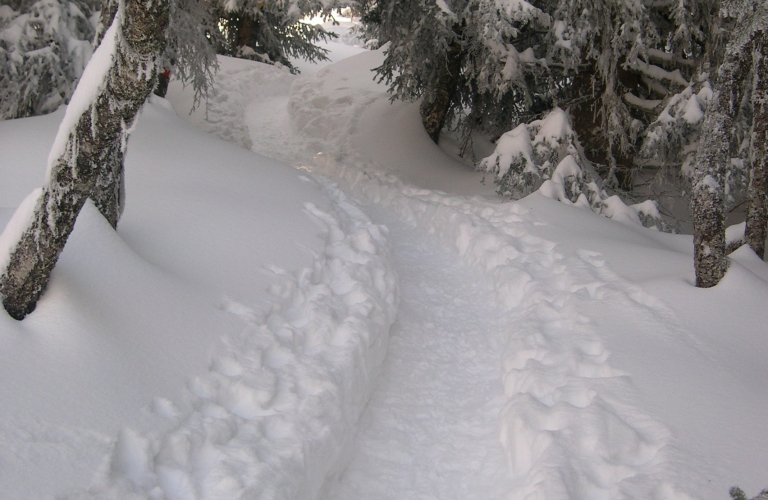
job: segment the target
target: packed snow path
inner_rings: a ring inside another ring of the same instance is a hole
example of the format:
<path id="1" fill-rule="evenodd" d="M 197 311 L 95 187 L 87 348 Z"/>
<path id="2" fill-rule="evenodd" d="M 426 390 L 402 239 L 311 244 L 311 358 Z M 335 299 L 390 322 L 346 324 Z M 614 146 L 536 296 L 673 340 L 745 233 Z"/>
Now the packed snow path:
<path id="1" fill-rule="evenodd" d="M 374 210 L 376 222 L 388 225 L 394 246 L 394 259 L 400 282 L 401 303 L 378 385 L 364 411 L 350 464 L 325 496 L 325 500 L 392 499 L 488 499 L 501 497 L 507 473 L 503 451 L 498 436 L 498 416 L 505 402 L 500 376 L 500 338 L 492 293 L 480 275 L 466 267 L 435 238 L 414 227 L 409 227 L 384 210 Z"/>

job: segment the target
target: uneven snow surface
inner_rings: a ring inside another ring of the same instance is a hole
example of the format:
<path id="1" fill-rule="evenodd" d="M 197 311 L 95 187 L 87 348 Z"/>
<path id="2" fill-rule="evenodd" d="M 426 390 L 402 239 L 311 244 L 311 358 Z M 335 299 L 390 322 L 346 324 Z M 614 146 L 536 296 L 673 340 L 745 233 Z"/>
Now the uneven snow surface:
<path id="1" fill-rule="evenodd" d="M 126 212 L 116 234 L 88 203 L 37 310 L 22 324 L 0 315 L 0 499 L 324 499 L 717 500 L 736 484 L 752 496 L 768 484 L 768 336 L 768 267 L 745 247 L 735 253 L 726 280 L 713 290 L 692 287 L 691 237 L 653 232 L 629 221 L 616 222 L 537 194 L 504 204 L 471 165 L 454 157 L 455 141 L 447 135 L 436 147 L 419 124 L 418 103 L 390 103 L 385 88 L 371 78 L 383 54 L 347 48 L 354 56 L 295 76 L 272 66 L 223 58 L 208 110 L 188 114 L 191 94 L 172 81 L 168 101 L 156 99 L 146 107 L 128 147 Z M 0 214 L 3 222 L 44 177 L 46 152 L 63 113 L 0 124 Z"/>
<path id="2" fill-rule="evenodd" d="M 400 276 L 401 306 L 391 335 L 389 350 L 378 385 L 361 419 L 361 428 L 349 467 L 335 480 L 330 481 L 324 498 L 331 499 L 506 498 L 511 482 L 506 470 L 503 452 L 497 430 L 498 415 L 504 403 L 503 389 L 499 376 L 498 364 L 501 334 L 493 298 L 483 276 L 464 265 L 434 237 L 393 217 L 390 211 L 373 210 L 374 215 L 392 229 L 395 261 Z"/>

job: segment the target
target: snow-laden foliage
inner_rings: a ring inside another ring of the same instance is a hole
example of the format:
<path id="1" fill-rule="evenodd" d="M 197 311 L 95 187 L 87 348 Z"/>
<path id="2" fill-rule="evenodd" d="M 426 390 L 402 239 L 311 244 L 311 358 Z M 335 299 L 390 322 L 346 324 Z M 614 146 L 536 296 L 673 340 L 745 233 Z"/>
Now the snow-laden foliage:
<path id="1" fill-rule="evenodd" d="M 575 145 L 575 136 L 566 112 L 556 107 L 543 119 L 521 124 L 514 129 L 502 135 L 499 139 L 494 153 L 480 161 L 478 168 L 494 175 L 494 180 L 498 187 L 498 193 L 507 196 L 524 196 L 539 188 L 544 181 L 552 178 L 554 171 L 565 158 L 578 154 Z"/>
<path id="2" fill-rule="evenodd" d="M 458 129 L 466 145 L 472 132 L 484 132 L 494 139 L 521 124 L 540 118 L 557 107 L 568 110 L 585 158 L 591 162 L 607 186 L 629 191 L 655 175 L 650 169 L 687 165 L 698 141 L 701 119 L 706 109 L 706 88 L 712 86 L 706 75 L 714 75 L 723 58 L 725 43 L 736 22 L 737 12 L 751 13 L 759 2 L 708 0 L 697 1 L 581 0 L 527 2 L 523 0 L 386 0 L 359 2 L 356 6 L 364 22 L 367 39 L 385 48 L 387 57 L 376 73 L 388 84 L 394 99 L 423 100 L 422 115 L 426 131 L 437 141 L 441 127 Z M 744 170 L 733 169 L 732 192 L 743 190 Z M 749 130 L 749 109 L 737 123 L 742 143 Z M 678 169 L 673 177 L 676 190 L 685 191 L 687 186 Z M 730 15 L 719 16 L 721 2 Z M 746 159 L 742 151 L 732 157 Z"/>
<path id="3" fill-rule="evenodd" d="M 217 68 L 215 45 L 211 39 L 217 32 L 211 4 L 208 0 L 176 0 L 171 2 L 169 22 L 167 33 L 167 45 L 162 64 L 167 69 L 175 69 L 175 77 L 179 79 L 186 84 L 191 84 L 195 92 L 194 101 L 196 105 L 202 97 L 207 96 L 208 90 L 212 84 L 214 74 Z"/>
<path id="4" fill-rule="evenodd" d="M 546 63 L 533 47 L 549 24 L 549 15 L 525 0 L 450 0 L 435 2 L 427 0 L 409 0 L 405 2 L 386 0 L 377 2 L 363 17 L 366 27 L 365 36 L 380 46 L 386 45 L 386 60 L 377 70 L 378 76 L 389 84 L 394 99 L 413 100 L 422 98 L 435 109 L 421 110 L 426 121 L 429 114 L 441 114 L 442 124 L 469 130 L 480 129 L 497 136 L 512 126 L 517 115 L 529 113 L 538 105 L 546 91 L 546 84 L 535 86 L 536 81 L 544 80 Z"/>
<path id="5" fill-rule="evenodd" d="M 480 161 L 478 168 L 493 175 L 499 194 L 509 197 L 521 197 L 537 190 L 540 194 L 556 200 L 600 213 L 608 217 L 644 224 L 662 226 L 661 216 L 655 203 L 650 201 L 628 206 L 616 195 L 610 197 L 599 186 L 591 169 L 585 167 L 588 163 L 579 152 L 580 148 L 567 114 L 559 108 L 555 108 L 543 119 L 521 124 L 513 130 L 502 135 L 493 154 Z"/>
<path id="6" fill-rule="evenodd" d="M 52 112 L 59 106 L 68 102 L 92 52 L 91 43 L 94 33 L 94 27 L 91 21 L 94 0 L 39 0 L 35 2 L 21 2 L 18 11 L 7 5 L 0 5 L 0 119 L 6 119 L 37 115 Z"/>
<path id="7" fill-rule="evenodd" d="M 670 98 L 657 118 L 648 127 L 640 156 L 648 162 L 660 166 L 674 165 L 681 167 L 683 172 L 690 175 L 690 165 L 699 143 L 701 124 L 712 96 L 712 87 L 708 79 L 703 78 Z"/>
<path id="8" fill-rule="evenodd" d="M 333 9 L 344 4 L 344 2 L 311 0 L 214 0 L 215 19 L 221 34 L 218 48 L 220 52 L 228 55 L 286 67 L 292 72 L 298 72 L 288 58 L 301 58 L 313 62 L 327 59 L 327 51 L 316 44 L 321 41 L 326 41 L 337 36 L 325 30 L 322 26 L 305 23 L 302 19 L 319 15 L 330 17 Z"/>

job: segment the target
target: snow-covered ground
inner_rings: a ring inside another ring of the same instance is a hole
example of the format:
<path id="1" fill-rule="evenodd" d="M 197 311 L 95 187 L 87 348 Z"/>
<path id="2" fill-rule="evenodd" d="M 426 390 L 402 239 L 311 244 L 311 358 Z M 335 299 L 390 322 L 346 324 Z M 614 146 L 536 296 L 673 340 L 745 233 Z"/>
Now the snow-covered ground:
<path id="1" fill-rule="evenodd" d="M 536 194 L 517 202 L 501 202 L 472 166 L 455 158 L 455 143 L 435 146 L 420 126 L 416 103 L 393 103 L 371 72 L 383 55 L 342 44 L 345 57 L 295 76 L 272 66 L 224 58 L 208 111 L 188 114 L 190 94 L 172 82 L 168 101 L 157 99 L 147 105 L 128 147 L 126 212 L 115 234 L 92 206 L 86 206 L 38 309 L 21 323 L 0 314 L 0 498 L 303 499 L 722 499 L 733 484 L 753 495 L 768 484 L 768 267 L 745 248 L 736 252 L 724 283 L 709 291 L 693 288 L 691 237 L 663 233 L 607 219 Z M 42 182 L 48 153 L 63 113 L 0 123 L 0 223 Z"/>

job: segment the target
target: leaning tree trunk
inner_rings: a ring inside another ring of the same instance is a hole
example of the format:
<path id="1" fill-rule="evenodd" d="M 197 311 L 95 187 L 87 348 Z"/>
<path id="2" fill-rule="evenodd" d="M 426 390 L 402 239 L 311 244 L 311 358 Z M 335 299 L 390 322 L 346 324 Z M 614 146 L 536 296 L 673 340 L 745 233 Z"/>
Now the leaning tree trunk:
<path id="1" fill-rule="evenodd" d="M 761 32 L 757 35 L 757 46 L 754 51 L 753 68 L 754 81 L 752 97 L 753 111 L 753 121 L 750 156 L 752 163 L 750 182 L 748 190 L 748 207 L 745 234 L 745 240 L 761 259 L 765 257 L 765 245 L 768 228 L 768 34 Z"/>
<path id="2" fill-rule="evenodd" d="M 89 197 L 100 212 L 115 230 L 117 227 L 117 223 L 121 214 L 124 200 L 124 178 L 123 173 L 124 155 L 122 144 L 112 144 L 103 156 L 103 164 L 99 170 Z M 103 0 L 100 21 L 94 45 L 100 45 L 106 31 L 111 25 L 116 15 L 120 0 Z"/>
<path id="3" fill-rule="evenodd" d="M 453 40 L 449 45 L 445 65 L 438 68 L 436 76 L 426 90 L 420 109 L 423 125 L 432 140 L 437 144 L 442 129 L 445 124 L 446 117 L 450 108 L 452 99 L 458 87 L 462 60 L 462 50 L 461 43 L 457 40 Z M 453 29 L 459 36 L 461 28 L 457 26 Z"/>
<path id="4" fill-rule="evenodd" d="M 68 134 L 63 151 L 51 166 L 48 179 L 37 202 L 31 224 L 24 232 L 11 254 L 8 266 L 0 277 L 0 293 L 3 297 L 3 305 L 11 316 L 20 320 L 33 310 L 40 295 L 48 282 L 52 270 L 74 226 L 76 218 L 87 198 L 91 196 L 98 176 L 105 163 L 117 157 L 121 158 L 128 134 L 139 110 L 154 87 L 156 76 L 155 62 L 165 49 L 165 30 L 168 24 L 169 0 L 124 0 L 125 12 L 115 15 L 115 47 L 110 67 L 101 86 L 88 107 L 78 118 L 72 130 L 60 130 L 58 134 Z M 103 42 L 91 62 L 98 60 L 98 52 L 110 50 Z M 76 91 L 73 101 L 78 97 Z"/>
<path id="5" fill-rule="evenodd" d="M 720 69 L 714 93 L 703 124 L 700 145 L 696 155 L 692 183 L 692 192 L 690 206 L 694 229 L 694 263 L 697 287 L 708 288 L 719 284 L 727 269 L 725 230 L 725 179 L 726 169 L 730 161 L 730 133 L 735 115 L 740 104 L 742 84 L 748 73 L 748 63 L 743 51 L 729 51 Z"/>

